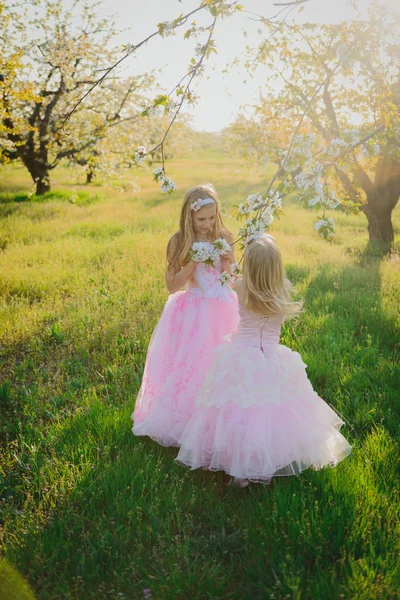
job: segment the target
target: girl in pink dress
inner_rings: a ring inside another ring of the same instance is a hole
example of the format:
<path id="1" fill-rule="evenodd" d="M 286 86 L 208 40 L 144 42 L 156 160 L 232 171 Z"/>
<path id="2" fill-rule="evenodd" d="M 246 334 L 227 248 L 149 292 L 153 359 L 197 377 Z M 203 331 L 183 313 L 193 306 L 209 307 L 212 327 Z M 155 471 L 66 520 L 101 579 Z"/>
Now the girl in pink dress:
<path id="1" fill-rule="evenodd" d="M 250 481 L 268 483 L 273 476 L 296 475 L 309 467 L 318 469 L 327 465 L 334 466 L 351 452 L 351 447 L 339 431 L 343 421 L 314 391 L 305 371 L 306 366 L 297 352 L 279 344 L 281 325 L 285 318 L 293 315 L 300 310 L 301 304 L 292 302 L 279 249 L 271 235 L 262 235 L 250 242 L 244 251 L 243 279 L 238 279 L 235 284 L 239 302 L 240 322 L 236 331 L 215 350 L 212 365 L 196 397 L 196 408 L 183 434 L 178 437 L 180 448 L 176 461 L 194 469 L 201 467 L 215 471 L 221 469 L 232 476 L 231 483 L 243 488 Z"/>
<path id="2" fill-rule="evenodd" d="M 133 433 L 138 436 L 147 435 L 164 446 L 177 445 L 175 436 L 181 434 L 193 412 L 195 395 L 210 365 L 214 349 L 231 330 L 236 328 L 239 319 L 237 297 L 231 287 L 222 284 L 219 278 L 223 271 L 228 270 L 233 258 L 233 252 L 225 242 L 232 243 L 233 237 L 223 224 L 218 196 L 211 183 L 191 188 L 185 195 L 181 211 L 179 231 L 170 238 L 167 250 L 166 284 L 170 295 L 160 319 L 150 341 L 141 388 L 138 394 L 133 415 Z M 215 252 L 213 242 L 220 239 L 228 249 L 223 256 Z M 206 263 L 203 255 L 207 256 L 214 251 L 213 258 Z M 177 291 L 186 285 L 186 291 Z M 192 259 L 194 249 L 196 259 Z"/>

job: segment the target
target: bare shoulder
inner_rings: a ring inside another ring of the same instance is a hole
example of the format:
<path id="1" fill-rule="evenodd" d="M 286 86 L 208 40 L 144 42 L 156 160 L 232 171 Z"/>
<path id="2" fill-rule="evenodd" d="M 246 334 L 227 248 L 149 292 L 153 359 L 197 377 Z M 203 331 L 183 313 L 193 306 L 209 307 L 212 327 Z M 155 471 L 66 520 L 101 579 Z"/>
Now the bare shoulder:
<path id="1" fill-rule="evenodd" d="M 234 283 L 233 287 L 236 292 L 241 293 L 243 290 L 243 282 L 242 278 L 237 278 Z"/>

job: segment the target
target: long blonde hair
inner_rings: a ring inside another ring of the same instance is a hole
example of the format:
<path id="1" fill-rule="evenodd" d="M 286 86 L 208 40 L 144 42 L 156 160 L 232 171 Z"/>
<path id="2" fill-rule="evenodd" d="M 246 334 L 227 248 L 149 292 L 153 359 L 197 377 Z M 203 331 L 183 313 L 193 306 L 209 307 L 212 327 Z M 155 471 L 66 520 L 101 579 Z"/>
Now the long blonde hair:
<path id="1" fill-rule="evenodd" d="M 210 183 L 196 186 L 191 188 L 186 192 L 181 209 L 179 231 L 170 241 L 167 248 L 167 259 L 170 266 L 176 266 L 183 267 L 187 261 L 191 247 L 195 241 L 195 234 L 192 217 L 193 213 L 191 206 L 193 202 L 202 199 L 211 198 L 215 201 L 216 209 L 216 217 L 213 229 L 210 236 L 210 241 L 213 241 L 221 237 L 225 238 L 232 235 L 224 226 L 221 213 L 221 204 L 214 186 Z M 171 258 L 172 240 L 174 249 Z"/>
<path id="2" fill-rule="evenodd" d="M 292 301 L 290 291 L 290 284 L 287 280 L 280 251 L 273 237 L 269 235 L 263 235 L 251 241 L 247 246 L 244 253 L 243 272 L 244 305 L 249 309 L 259 314 L 278 314 L 288 317 L 293 316 L 302 309 L 302 303 Z"/>

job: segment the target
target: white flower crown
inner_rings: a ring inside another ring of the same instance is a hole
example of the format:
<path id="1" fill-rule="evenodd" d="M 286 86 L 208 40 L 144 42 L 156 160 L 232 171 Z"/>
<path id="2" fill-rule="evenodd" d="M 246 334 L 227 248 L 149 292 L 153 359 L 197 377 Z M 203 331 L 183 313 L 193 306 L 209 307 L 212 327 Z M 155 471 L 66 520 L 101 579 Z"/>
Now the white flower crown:
<path id="1" fill-rule="evenodd" d="M 194 201 L 191 205 L 191 209 L 195 211 L 198 211 L 201 207 L 206 205 L 208 204 L 215 203 L 215 200 L 209 197 L 207 198 L 201 199 Z"/>

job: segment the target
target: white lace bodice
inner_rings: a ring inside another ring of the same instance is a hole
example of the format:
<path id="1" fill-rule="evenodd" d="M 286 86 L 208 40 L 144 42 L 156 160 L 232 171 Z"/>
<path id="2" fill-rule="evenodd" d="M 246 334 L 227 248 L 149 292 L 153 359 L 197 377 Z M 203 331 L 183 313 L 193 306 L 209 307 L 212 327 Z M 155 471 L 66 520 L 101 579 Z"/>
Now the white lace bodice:
<path id="1" fill-rule="evenodd" d="M 195 268 L 194 277 L 189 281 L 187 290 L 189 293 L 197 296 L 211 299 L 216 298 L 223 301 L 229 301 L 236 297 L 235 293 L 228 284 L 222 285 L 219 278 L 222 271 L 220 258 L 218 258 L 214 267 L 204 263 L 198 263 Z M 211 242 L 206 241 L 204 242 L 198 242 L 207 245 L 211 250 L 213 246 Z"/>

